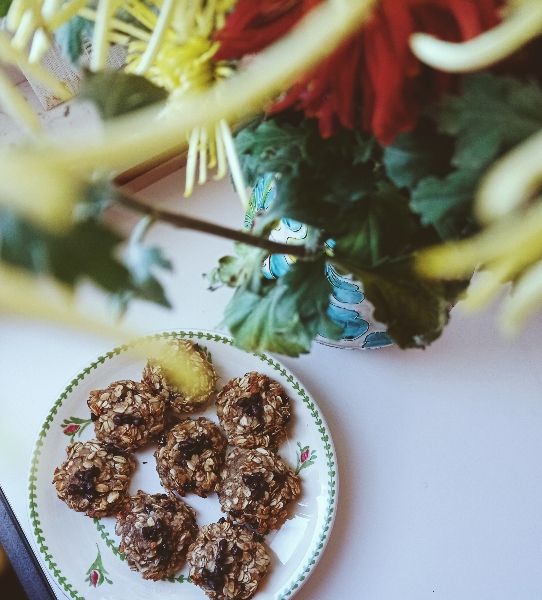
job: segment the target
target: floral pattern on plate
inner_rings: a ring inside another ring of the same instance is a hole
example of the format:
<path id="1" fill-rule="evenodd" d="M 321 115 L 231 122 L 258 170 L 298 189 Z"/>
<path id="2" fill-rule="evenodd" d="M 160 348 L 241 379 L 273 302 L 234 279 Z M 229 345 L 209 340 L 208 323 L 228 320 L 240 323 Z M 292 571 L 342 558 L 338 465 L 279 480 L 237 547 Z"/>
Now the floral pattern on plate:
<path id="1" fill-rule="evenodd" d="M 69 510 L 57 497 L 50 478 L 54 470 L 65 458 L 65 449 L 74 435 L 83 441 L 93 437 L 92 426 L 88 425 L 86 400 L 91 390 L 102 388 L 115 379 L 139 379 L 145 363 L 140 354 L 129 352 L 131 346 L 121 346 L 100 357 L 72 379 L 54 404 L 41 429 L 33 454 L 29 486 L 30 521 L 37 548 L 50 574 L 71 600 L 124 600 L 128 597 L 134 600 L 156 597 L 166 600 L 179 598 L 179 583 L 185 600 L 201 600 L 202 592 L 189 582 L 187 566 L 169 580 L 153 582 L 143 580 L 138 573 L 130 570 L 123 555 L 119 552 L 114 517 L 93 519 Z M 328 541 L 337 505 L 338 473 L 330 432 L 316 404 L 298 380 L 279 362 L 266 354 L 250 354 L 234 347 L 231 339 L 211 332 L 189 330 L 158 334 L 151 339 L 187 339 L 206 347 L 213 357 L 213 363 L 224 381 L 252 370 L 266 374 L 280 383 L 291 398 L 295 414 L 286 440 L 279 448 L 280 455 L 299 472 L 310 468 L 310 477 L 303 474 L 303 496 L 291 506 L 290 517 L 279 531 L 269 534 L 265 540 L 278 559 L 258 593 L 258 600 L 290 600 L 314 568 Z M 139 489 L 154 492 L 161 490 L 153 455 L 153 446 L 136 451 L 137 467 L 128 492 L 134 493 Z M 206 499 L 191 495 L 185 500 L 195 509 L 199 524 L 215 522 L 222 516 L 218 499 L 212 495 Z M 201 414 L 216 421 L 216 411 L 211 407 Z"/>

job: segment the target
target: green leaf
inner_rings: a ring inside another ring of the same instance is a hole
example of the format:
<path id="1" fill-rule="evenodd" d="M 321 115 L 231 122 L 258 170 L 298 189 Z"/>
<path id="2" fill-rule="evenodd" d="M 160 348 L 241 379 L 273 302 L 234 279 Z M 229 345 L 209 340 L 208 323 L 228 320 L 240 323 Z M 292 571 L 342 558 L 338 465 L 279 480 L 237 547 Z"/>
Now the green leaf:
<path id="1" fill-rule="evenodd" d="M 13 0 L 0 0 L 0 18 L 6 16 L 8 12 Z"/>
<path id="2" fill-rule="evenodd" d="M 309 127 L 302 125 L 298 126 L 287 123 L 279 123 L 275 118 L 259 122 L 253 122 L 238 133 L 235 138 L 235 143 L 247 181 L 253 186 L 259 177 L 267 173 L 276 173 L 287 174 L 296 170 L 298 164 L 309 160 L 309 154 L 308 145 L 315 132 Z"/>
<path id="3" fill-rule="evenodd" d="M 103 216 L 105 210 L 111 206 L 116 200 L 119 194 L 118 189 L 113 186 L 112 183 L 106 180 L 98 180 L 90 186 L 88 186 L 86 192 L 80 202 L 75 206 L 74 215 L 74 219 L 80 221 L 91 219 L 98 219 Z"/>
<path id="4" fill-rule="evenodd" d="M 125 263 L 117 257 L 119 247 L 124 239 L 98 220 L 89 218 L 75 221 L 71 229 L 60 235 L 54 235 L 21 218 L 10 211 L 2 210 L 0 214 L 0 260 L 7 262 L 34 272 L 48 274 L 66 284 L 74 286 L 84 279 L 90 280 L 117 298 L 122 298 L 124 306 L 129 299 L 140 298 L 152 301 L 170 307 L 161 285 L 152 273 L 155 267 L 170 268 L 170 264 L 157 248 L 146 248 L 134 244 Z M 101 194 L 89 188 L 88 196 Z"/>
<path id="5" fill-rule="evenodd" d="M 104 119 L 108 119 L 140 109 L 151 104 L 165 100 L 168 95 L 166 90 L 155 85 L 144 77 L 119 71 L 106 71 L 97 73 L 86 73 L 80 92 L 80 97 L 93 102 Z"/>
<path id="6" fill-rule="evenodd" d="M 414 131 L 398 135 L 392 144 L 383 148 L 383 162 L 388 176 L 396 186 L 412 189 L 424 178 L 429 176 L 445 175 L 449 167 L 451 152 L 451 138 L 435 133 L 430 127 L 421 125 Z"/>
<path id="7" fill-rule="evenodd" d="M 457 299 L 458 295 L 465 287 L 464 283 L 454 284 L 423 280 L 415 272 L 411 258 L 403 260 L 385 263 L 373 269 L 358 268 L 355 264 L 340 265 L 363 283 L 364 293 L 375 308 L 374 317 L 387 325 L 388 333 L 401 348 L 423 348 L 439 337 L 449 318 L 449 312 L 452 305 Z"/>
<path id="8" fill-rule="evenodd" d="M 254 184 L 259 177 L 268 173 L 277 174 L 277 194 L 270 213 L 272 219 L 287 217 L 336 235 L 341 233 L 346 227 L 345 216 L 353 204 L 360 201 L 371 191 L 375 189 L 375 165 L 371 158 L 375 148 L 374 140 L 358 133 L 343 131 L 330 140 L 324 140 L 320 137 L 317 126 L 312 120 L 305 120 L 296 125 L 277 119 L 271 119 L 254 124 L 240 131 L 236 138 L 236 145 L 247 181 Z"/>
<path id="9" fill-rule="evenodd" d="M 476 188 L 480 178 L 480 172 L 466 169 L 452 173 L 443 179 L 435 177 L 429 177 L 421 181 L 412 193 L 410 205 L 412 210 L 420 216 L 422 224 L 433 226 L 443 240 L 459 238 L 473 231 L 474 225 L 472 218 L 472 204 Z"/>
<path id="10" fill-rule="evenodd" d="M 130 237 L 124 256 L 124 263 L 128 268 L 137 291 L 137 297 L 149 300 L 167 307 L 172 307 L 165 295 L 164 290 L 154 274 L 156 267 L 172 271 L 172 264 L 163 254 L 162 250 L 157 247 L 148 247 L 143 244 L 144 237 L 154 221 L 151 217 L 144 217 L 134 229 Z"/>
<path id="11" fill-rule="evenodd" d="M 242 286 L 237 289 L 225 312 L 224 323 L 235 337 L 235 343 L 246 350 L 255 351 L 267 351 L 294 356 L 308 352 L 316 335 L 325 328 L 329 335 L 337 336 L 341 330 L 332 324 L 327 314 L 331 287 L 325 275 L 325 261 L 321 259 L 313 262 L 299 262 L 284 276 L 272 281 L 262 281 L 259 287 Z"/>
<path id="12" fill-rule="evenodd" d="M 56 30 L 55 36 L 57 43 L 65 57 L 74 65 L 78 66 L 80 59 L 84 52 L 85 47 L 85 43 L 91 40 L 93 35 L 94 23 L 80 16 L 76 15 Z"/>
<path id="13" fill-rule="evenodd" d="M 453 162 L 457 167 L 471 169 L 480 169 L 490 164 L 499 154 L 515 145 L 542 128 L 542 90 L 539 84 L 533 81 L 527 82 L 512 78 L 483 73 L 465 76 L 462 94 L 445 98 L 439 105 L 434 114 L 440 131 L 457 138 Z"/>
<path id="14" fill-rule="evenodd" d="M 411 213 L 407 197 L 391 184 L 382 182 L 378 187 L 377 191 L 371 194 L 362 202 L 358 203 L 352 211 L 348 218 L 349 228 L 348 232 L 338 238 L 335 247 L 335 253 L 338 257 L 345 256 L 365 266 L 374 266 L 386 258 L 393 258 L 410 253 L 414 249 L 438 240 L 431 231 L 421 226 L 417 217 Z"/>
<path id="15" fill-rule="evenodd" d="M 259 249 L 243 244 L 235 244 L 236 256 L 226 256 L 221 258 L 217 267 L 210 272 L 206 276 L 212 289 L 225 285 L 231 287 L 258 287 L 261 275 L 261 269 L 266 253 Z"/>

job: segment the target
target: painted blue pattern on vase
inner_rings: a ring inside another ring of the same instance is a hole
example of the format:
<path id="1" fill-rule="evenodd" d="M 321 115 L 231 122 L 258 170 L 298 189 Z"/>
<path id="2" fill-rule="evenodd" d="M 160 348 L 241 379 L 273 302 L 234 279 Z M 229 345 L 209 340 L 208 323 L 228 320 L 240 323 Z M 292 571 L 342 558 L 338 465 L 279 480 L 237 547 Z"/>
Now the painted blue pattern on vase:
<path id="1" fill-rule="evenodd" d="M 332 288 L 328 314 L 332 320 L 342 328 L 341 340 L 326 340 L 332 345 L 344 345 L 348 342 L 355 342 L 352 346 L 366 348 L 377 348 L 394 344 L 391 339 L 384 331 L 368 332 L 371 326 L 379 326 L 364 319 L 360 313 L 367 314 L 367 305 L 361 284 L 339 274 L 333 266 L 329 264 L 326 267 L 326 275 Z M 267 174 L 260 178 L 252 192 L 249 207 L 245 216 L 245 228 L 252 229 L 257 214 L 267 211 L 276 196 L 276 180 L 274 174 Z M 293 219 L 282 218 L 270 235 L 270 239 L 293 244 L 300 243 L 307 237 L 309 227 Z M 263 275 L 269 279 L 276 279 L 287 273 L 296 259 L 288 254 L 272 254 L 266 258 L 262 267 Z M 326 245 L 330 250 L 336 246 L 335 241 L 331 239 L 326 241 Z"/>
<path id="2" fill-rule="evenodd" d="M 290 269 L 290 263 L 286 255 L 276 254 L 272 254 L 266 260 L 262 268 L 264 276 L 268 279 L 276 279 L 282 276 L 287 273 Z"/>
<path id="3" fill-rule="evenodd" d="M 361 291 L 359 285 L 343 276 L 340 276 L 332 265 L 328 264 L 326 270 L 327 277 L 332 287 L 332 296 L 339 302 L 347 304 L 358 304 L 364 300 L 364 295 Z"/>
<path id="4" fill-rule="evenodd" d="M 280 221 L 293 232 L 297 233 L 297 232 L 301 231 L 304 226 L 304 224 L 292 219 L 288 218 L 284 218 Z"/>
<path id="5" fill-rule="evenodd" d="M 386 332 L 374 332 L 367 335 L 361 348 L 379 348 L 395 344 Z"/>
<path id="6" fill-rule="evenodd" d="M 357 339 L 367 332 L 369 328 L 369 323 L 361 317 L 357 311 L 336 305 L 332 302 L 330 302 L 327 313 L 332 320 L 343 328 L 341 339 L 348 340 L 353 340 Z"/>

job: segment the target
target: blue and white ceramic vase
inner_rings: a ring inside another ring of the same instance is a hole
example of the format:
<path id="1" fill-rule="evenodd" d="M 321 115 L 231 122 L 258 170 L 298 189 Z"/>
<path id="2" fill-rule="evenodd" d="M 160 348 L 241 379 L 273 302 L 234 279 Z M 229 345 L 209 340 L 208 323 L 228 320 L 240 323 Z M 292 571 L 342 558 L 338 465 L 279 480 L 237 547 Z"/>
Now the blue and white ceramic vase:
<path id="1" fill-rule="evenodd" d="M 330 318 L 341 326 L 343 334 L 340 340 L 333 340 L 319 335 L 317 341 L 331 346 L 345 348 L 380 348 L 392 345 L 392 341 L 386 332 L 386 326 L 373 319 L 374 307 L 364 296 L 362 284 L 351 277 L 340 274 L 330 265 L 327 266 L 327 276 L 332 288 L 332 293 L 328 310 Z M 250 202 L 245 218 L 245 227 L 251 230 L 255 218 L 269 209 L 277 193 L 274 174 L 263 176 L 252 191 Z M 270 239 L 279 242 L 297 244 L 303 243 L 308 233 L 308 226 L 291 219 L 282 219 L 270 235 Z M 273 254 L 266 259 L 263 268 L 264 276 L 270 279 L 278 278 L 288 271 L 297 258 L 284 254 Z M 329 240 L 326 244 L 333 245 L 333 240 Z"/>

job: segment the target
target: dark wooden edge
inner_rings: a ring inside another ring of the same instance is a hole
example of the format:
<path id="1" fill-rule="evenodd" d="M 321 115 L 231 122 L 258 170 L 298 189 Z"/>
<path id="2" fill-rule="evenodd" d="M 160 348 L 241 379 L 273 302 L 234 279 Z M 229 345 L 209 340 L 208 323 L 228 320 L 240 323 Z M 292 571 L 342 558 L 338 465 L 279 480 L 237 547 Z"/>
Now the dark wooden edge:
<path id="1" fill-rule="evenodd" d="M 179 147 L 175 152 L 160 155 L 147 162 L 140 164 L 117 175 L 113 182 L 117 185 L 133 193 L 137 192 L 182 168 L 186 165 L 186 148 Z"/>
<path id="2" fill-rule="evenodd" d="M 30 600 L 56 600 L 57 597 L 48 581 L 34 552 L 0 485 L 0 541 L 26 594 Z M 4 597 L 1 591 L 0 596 Z"/>

